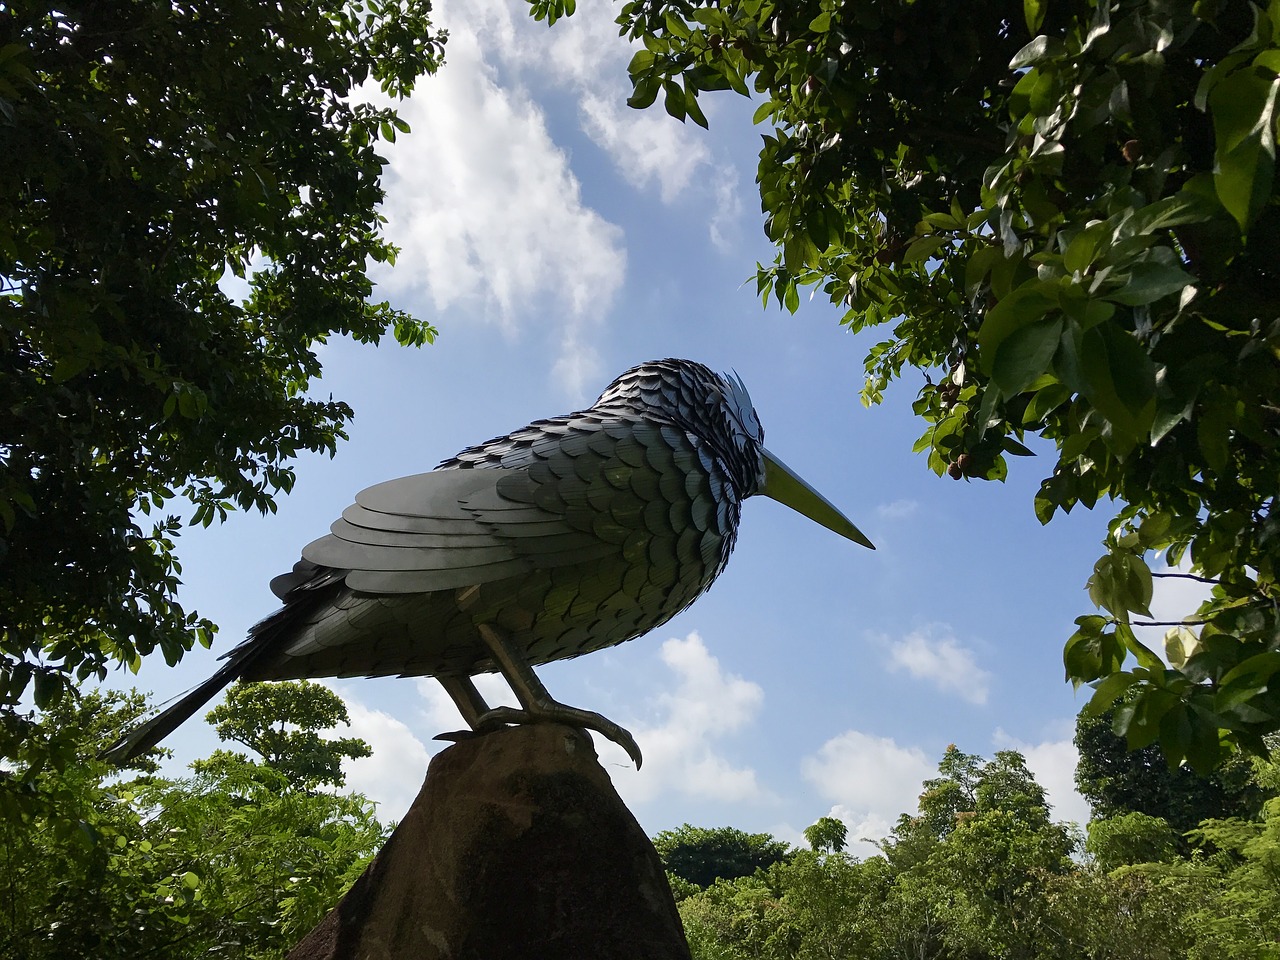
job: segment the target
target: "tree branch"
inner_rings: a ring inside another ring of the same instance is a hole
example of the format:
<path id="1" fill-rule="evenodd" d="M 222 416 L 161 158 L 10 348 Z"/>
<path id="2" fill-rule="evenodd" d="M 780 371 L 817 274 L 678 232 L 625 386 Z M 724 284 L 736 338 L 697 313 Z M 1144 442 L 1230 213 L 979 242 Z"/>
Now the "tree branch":
<path id="1" fill-rule="evenodd" d="M 1221 581 L 1212 578 L 1208 578 L 1188 573 L 1166 572 L 1152 572 L 1152 577 L 1167 578 L 1176 578 L 1187 579 L 1204 583 L 1213 584 L 1219 584 Z"/>

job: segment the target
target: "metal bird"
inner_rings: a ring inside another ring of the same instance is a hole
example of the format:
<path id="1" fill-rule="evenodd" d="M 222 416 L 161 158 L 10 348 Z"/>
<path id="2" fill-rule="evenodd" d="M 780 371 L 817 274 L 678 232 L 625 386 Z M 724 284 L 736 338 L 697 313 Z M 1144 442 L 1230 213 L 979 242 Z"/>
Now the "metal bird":
<path id="1" fill-rule="evenodd" d="M 744 384 L 695 362 L 669 359 L 645 363 L 625 372 L 586 410 L 537 422 L 459 453 L 430 472 L 381 483 L 362 491 L 325 536 L 307 545 L 294 569 L 270 582 L 284 606 L 255 625 L 212 677 L 105 751 L 106 758 L 123 763 L 152 747 L 232 681 L 355 676 L 435 676 L 475 731 L 510 723 L 555 721 L 596 730 L 622 746 L 640 767 L 641 754 L 629 732 L 599 714 L 560 704 L 549 696 L 531 666 L 589 653 L 641 636 L 687 608 L 723 571 L 736 538 L 742 502 L 755 494 L 770 496 L 864 547 L 875 547 L 846 517 L 764 448 L 762 429 Z M 522 707 L 489 709 L 470 677 L 496 669 L 510 684 Z"/>

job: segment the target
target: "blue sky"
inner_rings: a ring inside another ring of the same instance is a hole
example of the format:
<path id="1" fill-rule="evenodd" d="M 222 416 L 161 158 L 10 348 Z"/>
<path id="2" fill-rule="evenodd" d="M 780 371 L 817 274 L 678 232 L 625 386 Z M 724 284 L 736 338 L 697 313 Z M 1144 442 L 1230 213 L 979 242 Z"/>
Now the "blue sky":
<path id="1" fill-rule="evenodd" d="M 821 815 L 841 816 L 854 837 L 882 837 L 898 814 L 908 810 L 948 744 L 986 756 L 1006 747 L 1023 751 L 1063 819 L 1084 820 L 1088 810 L 1072 789 L 1072 720 L 1082 701 L 1062 679 L 1061 648 L 1075 617 L 1092 610 L 1083 588 L 1105 530 L 1105 514 L 1080 513 L 1040 526 L 1031 499 L 1049 459 L 1014 461 L 1003 485 L 936 478 L 910 449 L 923 428 L 908 409 L 921 380 L 909 375 L 872 411 L 858 404 L 864 354 L 875 338 L 847 334 L 829 303 L 807 302 L 796 316 L 761 307 L 747 278 L 772 253 L 763 236 L 754 179 L 759 131 L 750 127 L 751 104 L 731 94 L 703 98 L 712 131 L 683 126 L 660 111 L 626 109 L 628 48 L 611 22 L 612 5 L 590 4 L 551 30 L 529 21 L 523 0 L 439 3 L 437 20 L 451 31 L 445 68 L 400 109 L 414 130 L 389 149 L 387 229 L 403 251 L 395 269 L 378 273 L 379 294 L 440 327 L 438 343 L 420 350 L 332 343 L 321 350 L 326 373 L 315 392 L 349 401 L 357 416 L 336 458 L 303 459 L 296 488 L 273 517 L 244 516 L 182 537 L 183 602 L 222 625 L 213 652 L 196 650 L 173 670 L 154 657 L 130 681 L 166 700 L 198 682 L 274 601 L 266 585 L 368 484 L 429 469 L 461 447 L 588 404 L 616 374 L 642 360 L 677 355 L 741 374 L 752 394 L 770 449 L 840 507 L 880 548 L 868 552 L 762 497 L 746 504 L 737 549 L 723 577 L 690 610 L 646 638 L 538 671 L 558 700 L 605 713 L 633 731 L 646 757 L 639 772 L 613 744 L 596 742 L 618 789 L 649 833 L 690 823 L 770 832 L 791 841 Z M 418 789 L 438 734 L 463 725 L 434 680 L 333 681 L 352 709 L 353 732 L 371 742 L 375 756 L 348 765 L 348 784 L 378 800 L 383 818 L 400 818 Z M 218 745 L 210 728 L 194 719 L 171 738 L 172 772 Z M 1195 605 L 1187 595 L 1164 593 L 1155 613 L 1180 616 Z"/>

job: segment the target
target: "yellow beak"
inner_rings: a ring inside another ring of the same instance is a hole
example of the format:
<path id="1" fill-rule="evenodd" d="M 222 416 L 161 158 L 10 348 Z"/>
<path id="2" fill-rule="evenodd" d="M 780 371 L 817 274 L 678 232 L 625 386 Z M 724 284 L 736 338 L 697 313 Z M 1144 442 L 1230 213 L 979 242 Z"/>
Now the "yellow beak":
<path id="1" fill-rule="evenodd" d="M 767 450 L 763 450 L 765 465 L 765 483 L 759 492 L 791 508 L 844 537 L 871 549 L 876 549 L 869 539 L 831 503 Z"/>

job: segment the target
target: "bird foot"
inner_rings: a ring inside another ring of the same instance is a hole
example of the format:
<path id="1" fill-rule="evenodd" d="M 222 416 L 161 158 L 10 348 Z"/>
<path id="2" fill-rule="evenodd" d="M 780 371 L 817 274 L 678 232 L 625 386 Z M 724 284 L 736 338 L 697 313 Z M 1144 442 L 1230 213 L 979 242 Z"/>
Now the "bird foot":
<path id="1" fill-rule="evenodd" d="M 642 754 L 632 735 L 624 728 L 600 714 L 552 701 L 538 704 L 535 709 L 520 709 L 508 706 L 501 706 L 491 709 L 476 719 L 475 729 L 479 732 L 488 732 L 508 724 L 546 723 L 551 722 L 593 730 L 620 746 L 633 761 L 638 771 L 642 763 Z"/>
<path id="2" fill-rule="evenodd" d="M 458 743 L 479 736 L 480 732 L 469 729 L 467 730 L 446 732 L 435 735 L 432 739 L 438 741 Z"/>

